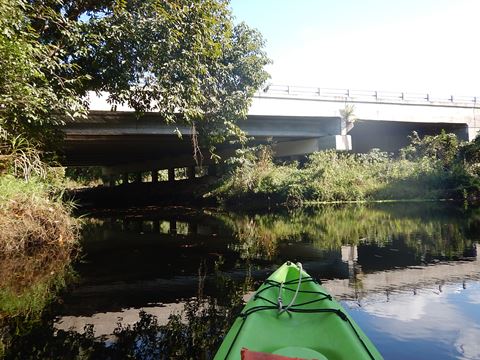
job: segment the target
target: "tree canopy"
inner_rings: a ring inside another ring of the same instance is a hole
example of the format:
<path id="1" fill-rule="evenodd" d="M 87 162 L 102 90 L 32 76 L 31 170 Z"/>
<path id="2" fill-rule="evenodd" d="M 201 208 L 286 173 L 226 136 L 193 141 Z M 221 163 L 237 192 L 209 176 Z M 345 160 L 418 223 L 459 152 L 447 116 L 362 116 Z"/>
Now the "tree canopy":
<path id="1" fill-rule="evenodd" d="M 34 28 L 34 21 L 40 19 L 46 24 L 53 24 L 64 31 L 69 31 L 68 23 L 45 6 L 32 6 L 21 0 L 0 0 L 0 123 L 3 139 L 20 135 L 33 141 L 35 145 L 49 145 L 55 136 L 53 132 L 53 126 L 61 124 L 67 117 L 74 118 L 84 114 L 86 109 L 76 90 L 81 84 L 82 76 L 78 74 L 66 77 L 62 74 L 75 72 L 74 65 L 64 62 L 65 52 L 55 43 L 45 43 L 42 38 L 43 31 Z"/>
<path id="2" fill-rule="evenodd" d="M 127 103 L 140 114 L 149 111 L 159 112 L 164 122 L 192 126 L 194 133 L 198 133 L 203 145 L 213 150 L 215 145 L 229 139 L 243 137 L 236 121 L 246 116 L 251 95 L 269 78 L 264 67 L 269 61 L 262 49 L 263 40 L 260 34 L 243 23 L 234 26 L 228 0 L 85 0 L 81 1 L 67 0 L 0 0 L 0 108 L 0 125 L 9 132 L 23 134 L 43 145 L 48 143 L 49 130 L 69 119 L 74 119 L 86 114 L 86 104 L 82 100 L 88 91 L 107 91 L 112 105 Z"/>

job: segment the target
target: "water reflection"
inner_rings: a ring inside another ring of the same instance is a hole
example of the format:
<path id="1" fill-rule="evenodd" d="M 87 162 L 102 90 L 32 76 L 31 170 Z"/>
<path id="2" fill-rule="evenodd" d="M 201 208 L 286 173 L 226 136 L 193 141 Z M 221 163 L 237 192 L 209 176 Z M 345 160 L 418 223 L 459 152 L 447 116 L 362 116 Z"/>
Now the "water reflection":
<path id="1" fill-rule="evenodd" d="M 349 311 L 361 324 L 369 329 L 371 335 L 386 359 L 423 359 L 432 357 L 432 350 L 435 351 L 435 358 L 442 359 L 460 358 L 465 359 L 480 359 L 480 345 L 478 341 L 480 334 L 480 312 L 477 306 L 472 306 L 471 297 L 476 297 L 480 292 L 480 282 L 467 282 L 446 284 L 439 286 L 426 286 L 419 290 L 413 295 L 407 292 L 395 292 L 387 299 L 375 295 L 367 296 L 359 302 L 346 301 L 345 304 Z M 402 344 L 415 344 L 406 348 L 402 348 Z M 427 343 L 431 348 L 424 348 Z"/>
<path id="2" fill-rule="evenodd" d="M 57 358 L 80 359 L 90 358 L 95 359 L 198 359 L 211 359 L 231 324 L 243 306 L 242 294 L 250 290 L 250 281 L 248 275 L 241 286 L 234 282 L 218 270 L 222 262 L 218 262 L 215 271 L 215 283 L 219 291 L 217 297 L 203 296 L 204 265 L 199 268 L 197 297 L 184 301 L 182 313 L 171 313 L 166 324 L 161 323 L 158 317 L 143 311 L 139 311 L 139 320 L 132 325 L 118 321 L 110 336 L 97 336 L 92 325 L 86 325 L 83 331 L 64 330 L 54 325 L 51 319 L 46 321 L 26 335 L 17 337 L 6 356 L 7 359 L 22 359 L 29 358 L 36 359 Z"/>
<path id="3" fill-rule="evenodd" d="M 68 249 L 58 248 L 53 251 L 46 249 L 40 249 L 29 254 L 14 256 L 0 256 L 0 358 L 4 357 L 3 353 L 13 340 L 13 336 L 28 333 L 32 328 L 40 323 L 40 318 L 44 310 L 56 297 L 58 292 L 74 280 L 75 276 L 71 266 L 72 252 Z"/>
<path id="4" fill-rule="evenodd" d="M 141 322 L 137 327 L 152 335 L 161 328 L 172 336 L 181 328 L 191 338 L 182 338 L 182 345 L 172 337 L 165 344 L 185 355 L 178 346 L 187 346 L 191 355 L 202 349 L 200 358 L 209 358 L 229 323 L 241 301 L 241 294 L 259 285 L 275 268 L 286 260 L 301 261 L 312 276 L 323 279 L 325 286 L 350 309 L 362 327 L 388 358 L 415 358 L 476 358 L 476 349 L 470 340 L 476 336 L 480 310 L 480 265 L 478 255 L 480 212 L 474 209 L 464 210 L 445 204 L 406 203 L 362 206 L 332 206 L 298 211 L 261 214 L 224 213 L 212 210 L 172 209 L 141 209 L 92 216 L 83 231 L 84 258 L 75 266 L 81 282 L 63 297 L 63 303 L 53 310 L 55 317 L 43 324 L 50 329 L 53 341 L 55 329 L 76 337 L 89 322 L 96 325 L 83 335 L 94 341 L 95 336 L 114 332 L 133 336 L 134 323 Z M 173 323 L 168 323 L 169 316 L 185 306 L 190 319 L 182 325 L 182 318 L 174 317 Z M 206 343 L 199 340 L 207 334 L 215 334 L 217 341 Z M 207 302 L 193 302 L 197 308 L 192 312 L 191 299 L 202 299 Z M 206 325 L 195 333 L 191 332 L 201 321 Z M 121 329 L 114 330 L 119 319 L 123 324 Z M 436 329 L 442 329 L 442 335 L 436 340 Z M 22 340 L 24 347 L 31 340 Z M 144 319 L 138 314 L 144 309 Z M 67 332 L 71 325 L 75 331 Z"/>
<path id="5" fill-rule="evenodd" d="M 83 262 L 77 266 L 83 283 L 65 298 L 69 305 L 65 315 L 91 316 L 95 313 L 142 307 L 146 304 L 171 303 L 178 299 L 195 296 L 198 267 L 204 261 L 207 270 L 205 284 L 207 294 L 213 294 L 214 281 L 212 275 L 216 261 L 220 258 L 224 260 L 223 270 L 239 282 L 243 279 L 247 263 L 253 264 L 252 277 L 258 282 L 285 260 L 301 261 L 314 277 L 332 281 L 332 291 L 340 297 L 358 297 L 367 292 L 391 287 L 396 288 L 421 286 L 444 276 L 454 280 L 477 272 L 478 264 L 470 261 L 477 256 L 475 244 L 478 239 L 478 212 L 474 210 L 467 212 L 447 205 L 414 203 L 393 205 L 326 207 L 301 211 L 267 214 L 245 214 L 192 210 L 188 212 L 151 210 L 138 212 L 132 211 L 102 218 L 94 218 L 84 232 L 84 247 L 86 255 Z"/>

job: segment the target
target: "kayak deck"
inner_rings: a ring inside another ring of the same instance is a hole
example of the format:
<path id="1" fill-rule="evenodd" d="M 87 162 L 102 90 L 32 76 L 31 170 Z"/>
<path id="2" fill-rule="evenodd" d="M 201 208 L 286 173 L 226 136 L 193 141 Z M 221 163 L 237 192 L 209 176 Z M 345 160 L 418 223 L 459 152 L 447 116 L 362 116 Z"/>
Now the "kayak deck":
<path id="1" fill-rule="evenodd" d="M 214 360 L 233 359 L 240 359 L 241 348 L 275 354 L 289 356 L 312 358 L 313 353 L 318 360 L 355 359 L 382 359 L 381 355 L 363 332 L 344 310 L 338 302 L 334 300 L 322 286 L 314 280 L 298 265 L 287 262 L 270 276 L 246 305 L 226 336 L 216 355 Z"/>

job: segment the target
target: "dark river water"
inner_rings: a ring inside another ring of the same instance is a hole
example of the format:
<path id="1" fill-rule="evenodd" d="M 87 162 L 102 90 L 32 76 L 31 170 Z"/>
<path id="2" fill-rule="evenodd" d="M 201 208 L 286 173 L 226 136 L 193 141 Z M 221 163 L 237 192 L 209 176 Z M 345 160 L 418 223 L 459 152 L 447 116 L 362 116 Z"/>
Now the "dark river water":
<path id="1" fill-rule="evenodd" d="M 91 324 L 90 336 L 104 336 L 107 341 L 114 341 L 111 335 L 120 322 L 124 327 L 138 322 L 140 309 L 153 316 L 160 325 L 167 324 L 170 314 L 180 314 L 189 300 L 201 298 L 225 306 L 234 306 L 231 297 L 241 295 L 245 298 L 273 271 L 286 260 L 299 261 L 310 275 L 322 281 L 324 286 L 337 298 L 387 359 L 480 359 L 480 209 L 466 209 L 443 203 L 401 203 L 361 206 L 331 206 L 304 210 L 267 212 L 262 214 L 235 213 L 179 208 L 162 209 L 146 208 L 95 214 L 86 217 L 82 236 L 83 257 L 74 267 L 77 279 L 76 283 L 53 308 L 50 319 L 41 326 L 53 327 L 52 333 L 63 330 L 82 334 L 86 325 Z M 208 344 L 197 341 L 199 358 L 212 358 L 215 349 L 199 349 L 219 345 L 214 341 Z M 214 320 L 210 325 L 208 334 L 218 334 Z M 31 346 L 28 339 L 24 339 L 17 349 Z M 58 346 L 57 357 L 62 359 L 62 346 Z M 219 325 L 228 328 L 231 319 Z M 175 337 L 168 346 L 177 346 Z M 193 320 L 183 314 L 183 322 Z"/>

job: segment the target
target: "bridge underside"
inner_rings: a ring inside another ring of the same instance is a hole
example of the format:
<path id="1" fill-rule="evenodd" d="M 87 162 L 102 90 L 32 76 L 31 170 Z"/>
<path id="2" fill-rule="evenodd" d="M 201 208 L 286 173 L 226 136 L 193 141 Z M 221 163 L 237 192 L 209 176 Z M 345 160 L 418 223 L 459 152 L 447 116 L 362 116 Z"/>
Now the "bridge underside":
<path id="1" fill-rule="evenodd" d="M 127 172 L 139 172 L 148 170 L 189 167 L 197 165 L 193 155 L 193 148 L 190 135 L 185 135 L 181 140 L 176 136 L 140 135 L 112 136 L 69 136 L 66 142 L 63 165 L 68 166 L 100 166 L 104 168 L 104 174 L 119 174 Z M 344 150 L 351 148 L 350 137 L 340 136 L 325 136 L 317 138 L 309 138 L 303 139 L 284 137 L 266 137 L 262 136 L 250 141 L 251 145 L 271 143 L 275 154 L 280 157 L 300 156 L 320 150 L 335 148 Z M 223 159 L 233 156 L 238 145 L 227 145 L 217 147 L 216 153 Z M 214 163 L 207 149 L 203 149 L 202 165 L 209 165 Z"/>
<path id="2" fill-rule="evenodd" d="M 165 124 L 153 114 L 147 114 L 138 120 L 132 112 L 93 111 L 87 121 L 68 124 L 65 129 L 66 137 L 64 149 L 64 166 L 103 166 L 106 174 L 116 174 L 177 167 L 187 167 L 195 165 L 191 135 L 191 129 L 187 127 L 178 127 L 183 136 L 179 138 L 175 133 L 175 126 Z M 347 150 L 351 148 L 349 141 L 338 135 L 341 131 L 341 120 L 337 117 L 320 117 L 302 116 L 298 117 L 278 116 L 249 116 L 247 120 L 241 122 L 240 126 L 249 136 L 253 137 L 252 144 L 266 143 L 271 142 L 275 144 L 275 150 L 279 156 L 301 155 L 328 148 Z M 233 155 L 237 145 L 223 144 L 215 151 L 223 158 Z M 203 166 L 213 162 L 207 150 L 203 150 Z"/>
<path id="3" fill-rule="evenodd" d="M 153 115 L 148 115 L 138 120 L 131 112 L 118 113 L 106 111 L 91 112 L 87 122 L 68 124 L 65 130 L 66 134 L 64 166 L 103 166 L 105 174 L 113 175 L 117 174 L 195 166 L 190 128 L 180 128 L 184 138 L 180 138 L 174 133 L 175 127 L 165 125 Z M 253 144 L 272 142 L 276 156 L 284 158 L 300 156 L 324 149 L 351 150 L 355 152 L 366 152 L 373 148 L 378 148 L 385 151 L 396 152 L 409 143 L 408 137 L 415 130 L 421 135 L 438 134 L 443 129 L 447 132 L 454 132 L 461 140 L 468 140 L 468 125 L 459 123 L 406 122 L 400 121 L 358 120 L 347 136 L 340 117 L 298 116 L 270 116 L 250 115 L 247 120 L 241 123 L 241 128 L 254 138 Z M 223 158 L 233 155 L 236 145 L 225 144 L 217 149 L 217 153 Z M 208 151 L 204 150 L 203 166 L 213 163 L 209 156 Z"/>
<path id="4" fill-rule="evenodd" d="M 422 137 L 426 135 L 433 135 L 440 134 L 443 129 L 448 133 L 452 133 L 456 134 L 458 138 L 465 141 L 469 140 L 467 124 L 449 123 L 436 123 L 402 122 L 371 120 L 358 120 L 355 124 L 354 128 L 349 132 L 352 140 L 352 151 L 359 153 L 367 152 L 373 148 L 378 148 L 384 151 L 395 152 L 409 144 L 409 137 L 414 130 Z"/>

